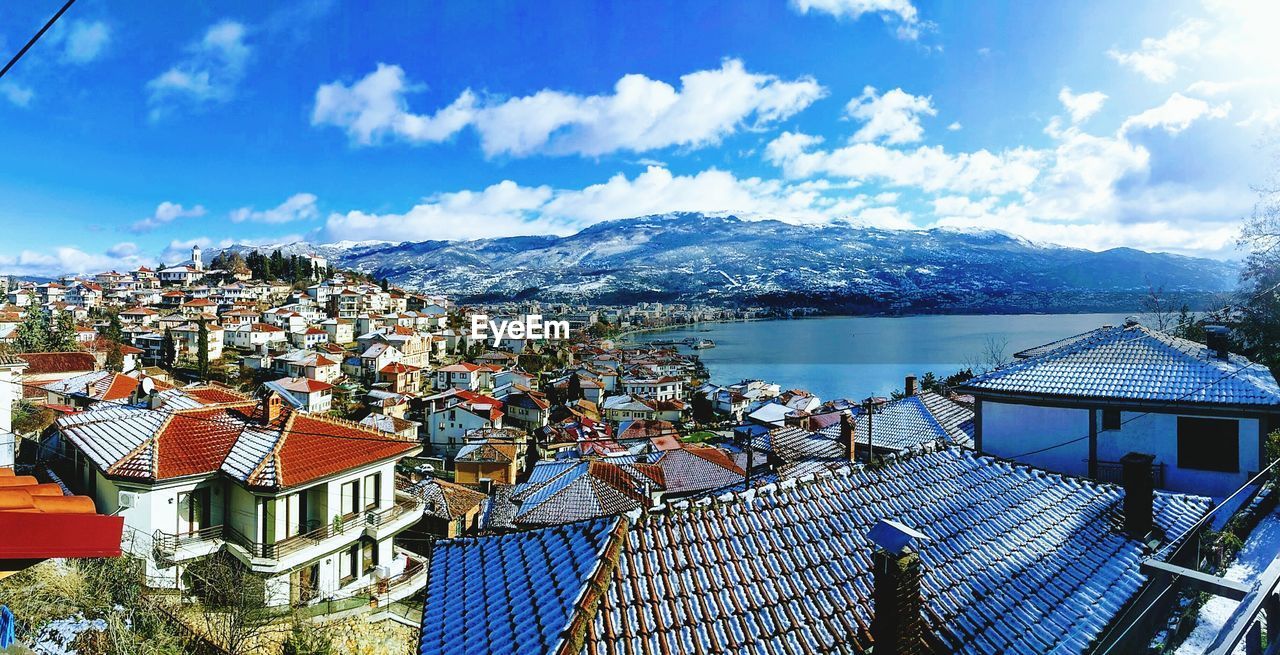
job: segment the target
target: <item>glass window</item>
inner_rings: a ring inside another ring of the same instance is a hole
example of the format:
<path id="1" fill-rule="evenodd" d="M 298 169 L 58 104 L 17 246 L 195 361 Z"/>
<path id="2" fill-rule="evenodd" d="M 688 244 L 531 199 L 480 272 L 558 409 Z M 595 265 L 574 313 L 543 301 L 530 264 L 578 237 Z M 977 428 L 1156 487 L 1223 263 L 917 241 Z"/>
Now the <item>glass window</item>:
<path id="1" fill-rule="evenodd" d="M 380 497 L 380 473 L 374 473 L 376 474 L 366 475 L 364 479 L 364 491 L 365 509 L 377 507 Z"/>
<path id="2" fill-rule="evenodd" d="M 1122 423 L 1120 410 L 1116 409 L 1104 409 L 1102 413 L 1102 430 L 1117 430 L 1121 429 Z"/>
<path id="3" fill-rule="evenodd" d="M 361 506 L 360 501 L 360 480 L 354 480 L 343 484 L 341 488 L 341 507 L 344 513 L 351 514 L 358 512 Z"/>
<path id="4" fill-rule="evenodd" d="M 1178 467 L 1199 470 L 1225 472 L 1239 472 L 1239 432 L 1237 420 L 1190 417 L 1178 417 Z"/>

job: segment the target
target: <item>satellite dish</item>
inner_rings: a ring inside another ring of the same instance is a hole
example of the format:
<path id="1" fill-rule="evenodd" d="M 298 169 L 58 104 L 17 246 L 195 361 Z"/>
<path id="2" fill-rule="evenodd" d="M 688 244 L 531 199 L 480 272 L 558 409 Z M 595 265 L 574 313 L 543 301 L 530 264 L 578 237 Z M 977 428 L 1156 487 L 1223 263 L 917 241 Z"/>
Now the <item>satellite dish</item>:
<path id="1" fill-rule="evenodd" d="M 155 386 L 153 380 L 149 377 L 144 377 L 141 381 L 140 385 L 144 395 L 150 395 L 154 392 Z"/>

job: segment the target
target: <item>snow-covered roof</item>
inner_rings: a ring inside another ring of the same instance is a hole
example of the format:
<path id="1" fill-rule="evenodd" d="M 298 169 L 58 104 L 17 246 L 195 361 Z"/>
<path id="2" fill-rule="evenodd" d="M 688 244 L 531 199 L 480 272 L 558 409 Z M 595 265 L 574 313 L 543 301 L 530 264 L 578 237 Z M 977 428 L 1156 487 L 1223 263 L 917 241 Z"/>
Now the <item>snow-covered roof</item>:
<path id="1" fill-rule="evenodd" d="M 1192 404 L 1270 406 L 1280 405 L 1280 386 L 1266 367 L 1234 354 L 1220 359 L 1205 345 L 1161 333 L 1131 321 L 1124 326 L 1100 328 L 1087 336 L 1072 337 L 1061 346 L 974 378 L 961 387 L 975 394 L 988 392 L 1153 402 L 1180 402 Z"/>

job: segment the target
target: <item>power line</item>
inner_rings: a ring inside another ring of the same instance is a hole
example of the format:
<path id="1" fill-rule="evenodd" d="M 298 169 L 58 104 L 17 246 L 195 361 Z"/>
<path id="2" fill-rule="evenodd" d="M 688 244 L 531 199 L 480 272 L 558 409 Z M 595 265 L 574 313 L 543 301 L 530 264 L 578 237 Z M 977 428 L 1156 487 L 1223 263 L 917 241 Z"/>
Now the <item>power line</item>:
<path id="1" fill-rule="evenodd" d="M 74 4 L 75 0 L 68 0 L 44 25 L 8 62 L 0 71 L 0 77 L 1 79 L 54 24 L 70 7 Z"/>

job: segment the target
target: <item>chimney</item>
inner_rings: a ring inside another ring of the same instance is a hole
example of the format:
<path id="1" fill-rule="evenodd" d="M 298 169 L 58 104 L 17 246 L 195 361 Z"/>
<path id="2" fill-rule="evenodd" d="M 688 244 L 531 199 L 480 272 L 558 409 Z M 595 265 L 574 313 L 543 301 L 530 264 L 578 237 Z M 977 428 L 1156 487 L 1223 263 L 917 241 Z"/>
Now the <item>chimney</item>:
<path id="1" fill-rule="evenodd" d="M 840 417 L 840 441 L 847 459 L 852 462 L 855 458 L 853 420 L 848 412 L 841 412 Z"/>
<path id="2" fill-rule="evenodd" d="M 1206 339 L 1206 344 L 1214 358 L 1226 361 L 1229 357 L 1230 330 L 1226 326 L 1218 325 L 1210 325 L 1205 327 Z"/>
<path id="3" fill-rule="evenodd" d="M 269 425 L 278 420 L 282 412 L 283 406 L 283 402 L 278 393 L 272 391 L 262 400 L 263 416 L 263 420 L 264 424 Z"/>
<path id="4" fill-rule="evenodd" d="M 1129 535 L 1136 538 L 1141 538 L 1149 534 L 1153 526 L 1153 509 L 1154 483 L 1152 472 L 1153 455 L 1131 452 L 1119 459 L 1122 466 L 1122 482 L 1124 489 L 1124 528 Z"/>
<path id="5" fill-rule="evenodd" d="M 917 385 L 917 377 L 913 374 L 908 374 L 905 379 L 904 391 L 904 395 L 908 397 L 916 395 Z"/>
<path id="6" fill-rule="evenodd" d="M 871 629 L 875 655 L 925 655 L 930 652 L 925 640 L 926 628 L 922 615 L 923 601 L 921 590 L 922 571 L 920 557 L 911 546 L 916 542 L 930 540 L 927 536 L 903 524 L 882 519 L 870 530 L 868 537 L 877 546 L 872 555 L 873 573 L 873 615 Z"/>

